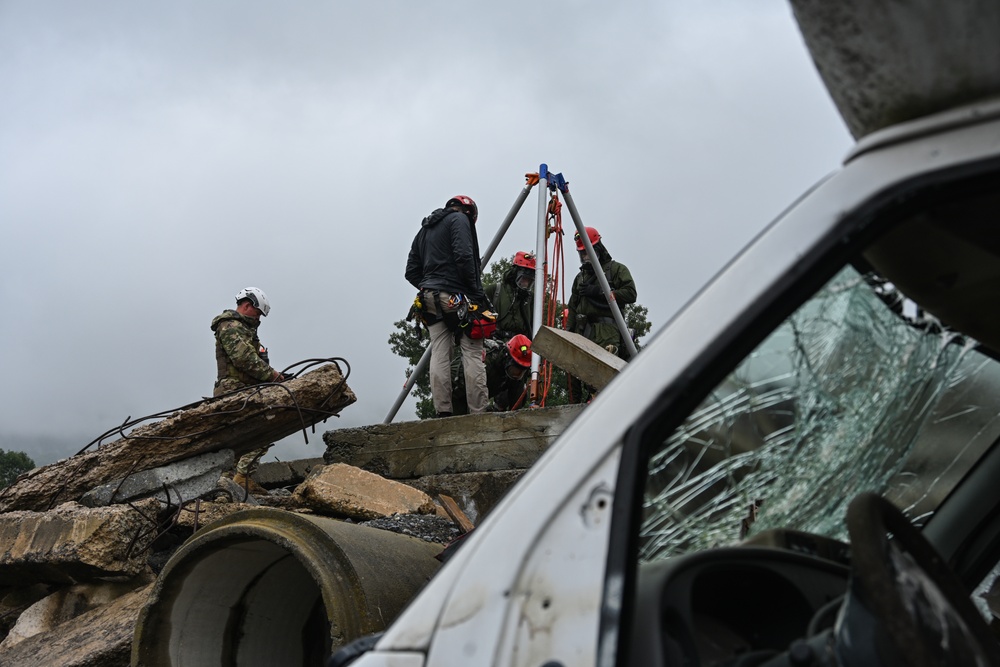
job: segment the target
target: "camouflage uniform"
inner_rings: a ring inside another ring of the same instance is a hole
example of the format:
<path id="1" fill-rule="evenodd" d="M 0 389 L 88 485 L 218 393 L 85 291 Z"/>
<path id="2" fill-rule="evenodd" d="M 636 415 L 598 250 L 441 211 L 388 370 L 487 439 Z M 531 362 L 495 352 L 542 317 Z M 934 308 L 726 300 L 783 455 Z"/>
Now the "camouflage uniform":
<path id="1" fill-rule="evenodd" d="M 531 339 L 533 333 L 531 325 L 533 314 L 533 283 L 531 289 L 523 290 L 517 287 L 516 280 L 519 267 L 515 266 L 506 272 L 497 286 L 487 286 L 485 292 L 493 295 L 492 299 L 497 315 L 497 330 L 494 337 L 501 341 L 506 340 L 517 334 L 523 334 Z"/>
<path id="2" fill-rule="evenodd" d="M 260 321 L 243 315 L 234 310 L 226 310 L 212 320 L 211 329 L 215 334 L 218 377 L 214 387 L 213 396 L 218 396 L 244 387 L 273 380 L 275 370 L 270 366 L 266 348 L 260 342 L 257 333 Z M 237 461 L 236 472 L 247 476 L 256 471 L 260 459 L 265 455 L 271 445 L 267 445 L 246 453 Z"/>
<path id="3" fill-rule="evenodd" d="M 625 347 L 606 297 L 601 293 L 593 294 L 599 282 L 589 263 L 584 263 L 574 280 L 568 306 L 569 313 L 567 323 L 568 330 L 578 333 L 602 347 L 625 359 Z M 603 272 L 615 297 L 616 302 L 623 311 L 625 306 L 636 302 L 637 294 L 635 282 L 627 266 L 613 260 L 601 242 L 594 246 L 599 258 Z M 585 401 L 590 391 L 584 392 L 580 382 L 573 382 L 573 400 Z"/>

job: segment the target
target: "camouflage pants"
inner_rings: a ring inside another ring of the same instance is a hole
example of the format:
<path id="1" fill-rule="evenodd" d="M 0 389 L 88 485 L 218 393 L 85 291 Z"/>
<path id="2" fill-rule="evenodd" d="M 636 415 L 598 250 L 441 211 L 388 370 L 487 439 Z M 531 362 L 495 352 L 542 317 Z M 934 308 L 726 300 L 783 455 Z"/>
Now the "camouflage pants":
<path id="1" fill-rule="evenodd" d="M 252 450 L 241 456 L 237 462 L 235 468 L 236 472 L 246 476 L 250 476 L 255 473 L 258 467 L 260 459 L 267 453 L 271 445 L 268 445 Z"/>
<path id="2" fill-rule="evenodd" d="M 271 446 L 270 444 L 250 451 L 242 455 L 237 462 L 235 468 L 236 472 L 248 476 L 252 475 L 257 470 L 260 460 L 267 452 Z M 247 385 L 244 384 L 233 378 L 224 378 L 218 382 L 213 391 L 213 396 L 217 396 L 237 390 Z"/>

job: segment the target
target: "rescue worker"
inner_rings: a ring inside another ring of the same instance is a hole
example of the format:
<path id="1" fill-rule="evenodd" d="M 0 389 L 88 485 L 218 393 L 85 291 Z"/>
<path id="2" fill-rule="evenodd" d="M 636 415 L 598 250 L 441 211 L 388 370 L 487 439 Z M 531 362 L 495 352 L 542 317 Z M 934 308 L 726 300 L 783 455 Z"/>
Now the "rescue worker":
<path id="1" fill-rule="evenodd" d="M 266 317 L 270 309 L 269 301 L 263 291 L 255 287 L 246 287 L 236 294 L 236 310 L 228 309 L 212 320 L 211 329 L 215 335 L 215 348 L 218 376 L 214 386 L 213 396 L 219 396 L 252 385 L 268 382 L 279 382 L 289 377 L 270 366 L 267 349 L 260 342 L 257 331 L 261 317 Z M 243 454 L 237 462 L 233 481 L 254 494 L 269 494 L 252 477 L 262 457 L 271 445 L 267 445 Z"/>
<path id="2" fill-rule="evenodd" d="M 578 333 L 616 355 L 625 359 L 625 346 L 608 302 L 592 266 L 583 241 L 577 232 L 574 236 L 582 267 L 574 280 L 568 305 L 567 329 Z M 636 302 L 637 294 L 635 283 L 629 270 L 624 264 L 614 261 L 605 246 L 597 229 L 586 226 L 586 232 L 600 263 L 600 269 L 605 276 L 616 301 L 623 312 L 625 306 Z M 574 381 L 571 398 L 576 402 L 588 400 L 593 392 L 588 388 L 583 392 L 581 383 Z"/>
<path id="3" fill-rule="evenodd" d="M 522 334 L 517 334 L 504 343 L 494 339 L 488 339 L 485 346 L 486 352 L 485 362 L 489 399 L 487 411 L 508 411 L 522 406 L 525 402 L 524 397 L 532 356 L 530 339 Z M 468 410 L 464 400 L 464 374 L 457 358 L 452 367 L 453 397 L 454 414 L 467 414 Z"/>
<path id="4" fill-rule="evenodd" d="M 535 254 L 528 252 L 520 251 L 515 254 L 511 268 L 505 272 L 500 281 L 491 291 L 487 288 L 487 294 L 492 293 L 492 302 L 496 308 L 497 320 L 497 328 L 495 336 L 501 340 L 506 340 L 515 335 L 521 334 L 531 338 L 532 334 L 533 295 L 536 263 Z"/>
<path id="5" fill-rule="evenodd" d="M 482 412 L 486 407 L 488 398 L 482 339 L 461 334 L 462 326 L 468 324 L 469 312 L 492 312 L 492 307 L 484 291 L 481 279 L 481 260 L 475 224 L 478 216 L 477 206 L 469 196 L 459 195 L 448 200 L 443 208 L 436 210 L 422 220 L 421 228 L 412 242 L 405 271 L 406 280 L 418 289 L 418 301 L 421 307 L 421 316 L 429 331 L 431 355 L 429 369 L 432 398 L 437 416 L 444 417 L 453 415 L 453 396 L 451 378 L 452 357 L 455 344 L 459 344 L 464 368 L 467 403 L 471 412 Z"/>

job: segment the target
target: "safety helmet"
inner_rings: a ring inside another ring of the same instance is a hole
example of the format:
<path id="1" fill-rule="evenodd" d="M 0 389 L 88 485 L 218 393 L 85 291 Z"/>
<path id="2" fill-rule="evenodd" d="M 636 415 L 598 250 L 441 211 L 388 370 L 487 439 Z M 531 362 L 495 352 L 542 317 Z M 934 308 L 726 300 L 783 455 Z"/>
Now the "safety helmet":
<path id="1" fill-rule="evenodd" d="M 475 223 L 478 217 L 478 209 L 476 204 L 472 198 L 464 195 L 456 195 L 447 201 L 445 208 L 448 208 L 454 205 L 464 207 L 469 210 L 471 218 L 471 222 Z"/>
<path id="2" fill-rule="evenodd" d="M 515 256 L 513 262 L 514 266 L 523 267 L 534 271 L 536 267 L 535 255 L 532 252 L 518 251 Z"/>
<path id="3" fill-rule="evenodd" d="M 586 227 L 585 229 L 592 245 L 596 245 L 602 239 L 600 234 L 594 227 Z M 578 231 L 574 236 L 574 237 L 578 251 L 582 251 L 585 250 L 585 246 Z"/>
<path id="4" fill-rule="evenodd" d="M 249 300 L 253 306 L 260 310 L 262 315 L 266 317 L 269 313 L 270 307 L 268 299 L 264 292 L 258 288 L 254 287 L 247 287 L 237 292 L 236 299 L 237 304 L 244 300 Z"/>
<path id="5" fill-rule="evenodd" d="M 531 350 L 531 342 L 529 338 L 522 334 L 517 334 L 510 339 L 507 343 L 508 350 L 513 360 L 518 364 L 526 368 L 530 367 L 532 355 Z"/>

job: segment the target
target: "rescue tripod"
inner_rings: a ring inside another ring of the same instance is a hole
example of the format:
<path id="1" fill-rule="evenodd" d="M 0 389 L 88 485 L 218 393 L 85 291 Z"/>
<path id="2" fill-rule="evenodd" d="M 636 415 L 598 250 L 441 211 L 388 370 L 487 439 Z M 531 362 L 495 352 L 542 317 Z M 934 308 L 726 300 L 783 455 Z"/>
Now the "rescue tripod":
<path id="1" fill-rule="evenodd" d="M 551 174 L 544 162 L 537 173 L 526 174 L 526 183 L 481 259 L 481 266 L 485 268 L 534 186 L 540 183 L 538 206 L 538 218 L 535 253 L 536 258 L 546 256 L 547 244 L 547 206 L 546 195 L 548 190 L 561 193 L 567 205 L 579 237 L 585 247 L 592 267 L 597 267 L 601 265 L 578 212 L 566 181 L 561 173 Z M 594 273 L 609 304 L 618 329 L 624 342 L 630 359 L 637 354 L 637 350 L 629 332 L 620 308 L 603 271 L 595 269 Z M 532 340 L 537 333 L 543 318 L 543 305 L 545 297 L 546 262 L 536 262 L 532 319 Z M 390 424 L 418 378 L 426 371 L 430 361 L 431 351 L 429 345 L 407 379 L 401 392 L 382 423 Z M 530 399 L 533 403 L 537 399 L 540 357 L 532 350 Z"/>

